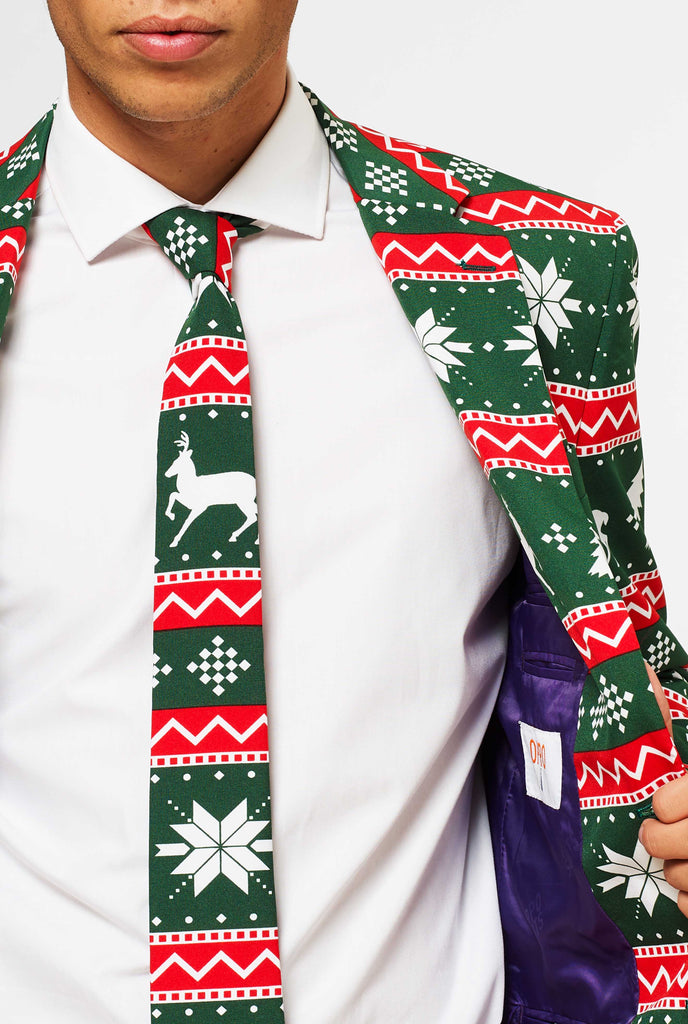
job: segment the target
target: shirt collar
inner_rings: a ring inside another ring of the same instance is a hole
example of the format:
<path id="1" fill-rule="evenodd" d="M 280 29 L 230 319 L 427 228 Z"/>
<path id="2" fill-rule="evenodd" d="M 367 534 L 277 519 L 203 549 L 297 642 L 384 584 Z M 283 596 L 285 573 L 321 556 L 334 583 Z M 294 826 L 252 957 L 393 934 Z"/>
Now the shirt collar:
<path id="1" fill-rule="evenodd" d="M 291 68 L 288 69 L 286 97 L 274 122 L 252 154 L 214 198 L 202 207 L 188 202 L 107 148 L 79 121 L 71 107 L 66 82 L 60 95 L 46 155 L 46 178 L 67 225 L 86 260 L 90 262 L 116 241 L 138 228 L 150 218 L 179 205 L 242 215 L 315 238 L 323 238 L 329 181 L 329 148 L 311 107 Z"/>

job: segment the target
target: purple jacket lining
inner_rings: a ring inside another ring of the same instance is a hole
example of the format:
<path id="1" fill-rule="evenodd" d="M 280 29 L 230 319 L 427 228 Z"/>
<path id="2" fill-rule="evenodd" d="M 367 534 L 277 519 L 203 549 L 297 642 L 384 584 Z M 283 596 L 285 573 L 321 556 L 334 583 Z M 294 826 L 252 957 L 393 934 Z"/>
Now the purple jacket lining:
<path id="1" fill-rule="evenodd" d="M 526 559 L 515 572 L 507 662 L 495 713 L 484 746 L 484 769 L 505 947 L 506 971 L 505 1024 L 630 1024 L 638 1010 L 638 982 L 634 955 L 629 943 L 596 902 L 581 865 L 582 839 L 577 783 L 573 758 L 580 697 L 587 670 Z M 556 810 L 526 794 L 520 722 L 561 734 L 563 766 L 561 807 Z"/>

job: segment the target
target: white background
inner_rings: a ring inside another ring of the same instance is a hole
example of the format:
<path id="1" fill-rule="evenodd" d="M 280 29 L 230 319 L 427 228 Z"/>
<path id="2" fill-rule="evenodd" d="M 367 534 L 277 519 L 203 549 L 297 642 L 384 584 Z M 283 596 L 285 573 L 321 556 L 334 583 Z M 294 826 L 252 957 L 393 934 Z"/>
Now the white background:
<path id="1" fill-rule="evenodd" d="M 659 0 L 651 5 L 635 0 L 580 0 L 566 5 L 546 0 L 416 0 L 302 0 L 293 31 L 291 59 L 298 76 L 340 114 L 405 138 L 453 151 L 527 179 L 618 210 L 631 225 L 640 250 L 641 350 L 639 365 L 640 401 L 647 465 L 647 528 L 667 588 L 670 622 L 688 644 L 688 593 L 680 583 L 688 568 L 684 537 L 686 482 L 684 467 L 687 428 L 683 387 L 688 365 L 688 307 L 684 300 L 688 253 L 683 231 L 682 188 L 688 169 L 686 51 L 681 0 Z M 0 116 L 0 144 L 23 134 L 56 97 L 63 74 L 62 56 L 42 0 L 3 0 L 3 60 L 0 77 L 4 105 Z M 189 0 L 174 10 L 209 12 L 209 0 Z M 167 0 L 150 0 L 142 13 L 164 13 Z"/>

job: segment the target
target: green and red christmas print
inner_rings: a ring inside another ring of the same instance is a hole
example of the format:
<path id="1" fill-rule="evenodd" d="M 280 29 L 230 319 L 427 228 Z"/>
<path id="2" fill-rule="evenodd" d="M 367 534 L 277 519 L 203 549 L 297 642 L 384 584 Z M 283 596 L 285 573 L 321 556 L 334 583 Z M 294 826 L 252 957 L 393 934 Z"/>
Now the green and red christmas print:
<path id="1" fill-rule="evenodd" d="M 638 328 L 636 249 L 626 223 L 611 211 L 523 182 L 470 160 L 408 143 L 339 119 L 312 94 L 308 94 L 325 136 L 343 168 L 378 258 L 480 462 L 520 536 L 522 545 L 589 672 L 581 703 L 575 757 L 580 797 L 584 866 L 594 894 L 635 950 L 639 982 L 638 1020 L 688 1023 L 687 926 L 660 868 L 638 843 L 638 829 L 658 786 L 681 775 L 688 756 L 688 657 L 667 626 L 661 579 L 644 535 L 642 455 L 634 375 Z M 187 529 L 179 504 L 169 507 L 172 476 L 191 458 L 197 478 L 235 472 L 253 475 L 246 439 L 237 463 L 228 461 L 229 437 L 248 437 L 250 415 L 243 330 L 233 306 L 233 329 L 220 328 L 230 300 L 215 283 L 195 290 L 199 318 L 175 347 L 165 383 L 161 418 L 157 571 L 151 846 L 152 990 L 154 1013 L 175 1024 L 174 1005 L 193 1007 L 195 1020 L 215 1019 L 218 1007 L 230 1006 L 238 1022 L 253 1004 L 279 1010 L 277 944 L 271 864 L 264 687 L 258 614 L 260 586 L 254 524 L 229 541 L 246 519 L 235 501 L 232 523 L 212 505 Z M 48 114 L 23 141 L 0 156 L 0 324 L 4 322 L 22 255 L 51 121 Z M 188 211 L 179 210 L 163 234 L 177 265 L 194 246 Z M 644 659 L 657 671 L 672 709 L 674 742 L 668 734 L 648 683 Z M 205 226 L 198 230 L 216 244 L 215 280 L 222 282 L 232 248 Z M 184 510 L 184 478 L 176 473 L 176 489 Z M 244 983 L 255 966 L 256 985 Z"/>
<path id="2" fill-rule="evenodd" d="M 260 229 L 251 221 L 181 208 L 160 215 L 144 227 L 189 282 L 194 303 L 172 351 L 164 382 L 159 423 L 154 606 L 154 673 L 150 821 L 151 995 L 153 1020 L 175 1024 L 190 1014 L 201 1024 L 207 1024 L 228 1012 L 230 1021 L 278 1024 L 283 1021 L 282 994 L 272 856 L 267 718 L 262 639 L 261 593 L 249 362 L 243 326 L 230 288 L 235 240 Z"/>
<path id="3" fill-rule="evenodd" d="M 658 786 L 681 775 L 688 760 L 686 654 L 666 625 L 663 587 L 643 530 L 643 468 L 634 374 L 638 330 L 637 252 L 624 220 L 611 211 L 542 189 L 462 158 L 428 149 L 343 121 L 311 95 L 318 120 L 349 181 L 365 227 L 386 274 L 478 458 L 512 520 L 527 555 L 589 671 L 580 707 L 575 759 L 582 817 L 584 867 L 596 897 L 635 950 L 640 992 L 638 1015 L 648 1020 L 660 1009 L 664 1024 L 688 1020 L 687 922 L 676 906 L 676 893 L 663 879 L 661 862 L 650 858 L 638 841 L 638 829 Z M 675 745 L 666 729 L 649 685 L 643 658 L 658 672 L 672 709 Z"/>

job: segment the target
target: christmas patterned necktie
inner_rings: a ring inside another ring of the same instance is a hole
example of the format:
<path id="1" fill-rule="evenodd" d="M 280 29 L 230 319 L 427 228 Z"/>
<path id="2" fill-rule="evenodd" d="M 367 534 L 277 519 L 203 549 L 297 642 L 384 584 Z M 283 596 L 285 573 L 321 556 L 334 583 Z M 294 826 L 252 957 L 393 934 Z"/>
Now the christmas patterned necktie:
<path id="1" fill-rule="evenodd" d="M 191 284 L 193 305 L 178 337 L 165 376 L 158 435 L 150 836 L 151 1006 L 153 1020 L 161 1024 L 218 1022 L 228 1013 L 231 1024 L 280 1024 L 283 1020 L 273 873 L 255 471 L 247 347 L 237 306 L 230 292 L 233 243 L 262 229 L 249 219 L 179 208 L 156 217 L 144 227 Z"/>

